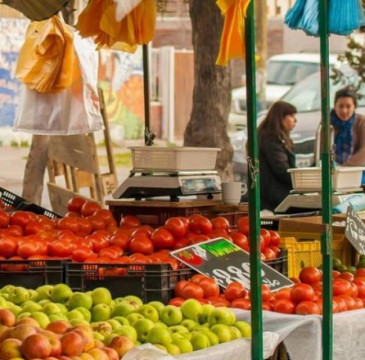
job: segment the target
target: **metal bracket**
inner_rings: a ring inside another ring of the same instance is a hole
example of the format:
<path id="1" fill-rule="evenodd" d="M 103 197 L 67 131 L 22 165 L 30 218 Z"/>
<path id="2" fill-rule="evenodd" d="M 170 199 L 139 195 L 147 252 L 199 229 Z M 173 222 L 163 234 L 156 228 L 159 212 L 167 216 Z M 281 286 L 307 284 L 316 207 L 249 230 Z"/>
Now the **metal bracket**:
<path id="1" fill-rule="evenodd" d="M 251 157 L 247 157 L 247 161 L 248 167 L 249 176 L 251 177 L 251 189 L 253 189 L 256 187 L 257 179 L 257 175 L 259 174 L 259 170 L 255 167 L 253 161 Z M 258 160 L 257 161 L 258 163 Z"/>

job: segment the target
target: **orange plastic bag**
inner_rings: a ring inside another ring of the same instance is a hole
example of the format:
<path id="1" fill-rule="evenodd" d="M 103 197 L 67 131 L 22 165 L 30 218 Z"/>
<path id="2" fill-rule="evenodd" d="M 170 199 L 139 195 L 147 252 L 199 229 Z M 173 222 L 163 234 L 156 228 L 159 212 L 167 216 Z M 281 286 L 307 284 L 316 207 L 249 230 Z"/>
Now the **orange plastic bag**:
<path id="1" fill-rule="evenodd" d="M 18 79 L 30 88 L 42 93 L 47 93 L 58 92 L 71 86 L 72 82 L 72 68 L 74 59 L 73 44 L 73 29 L 67 25 L 58 17 L 55 16 L 47 20 L 39 22 L 32 22 L 27 29 L 25 41 L 20 52 L 15 73 Z"/>

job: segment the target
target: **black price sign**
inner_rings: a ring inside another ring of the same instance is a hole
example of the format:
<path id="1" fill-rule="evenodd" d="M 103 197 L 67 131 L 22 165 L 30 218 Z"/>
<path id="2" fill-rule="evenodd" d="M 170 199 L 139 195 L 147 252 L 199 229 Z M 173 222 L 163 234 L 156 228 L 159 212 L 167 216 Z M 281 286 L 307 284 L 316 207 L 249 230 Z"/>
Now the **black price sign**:
<path id="1" fill-rule="evenodd" d="M 365 255 L 365 225 L 361 219 L 356 213 L 350 205 L 347 210 L 347 217 L 346 222 L 345 235 L 350 242 L 361 255 Z"/>
<path id="2" fill-rule="evenodd" d="M 221 287 L 225 288 L 232 282 L 239 282 L 243 284 L 246 289 L 250 290 L 250 269 L 249 254 L 231 242 L 223 238 L 218 238 L 206 242 L 193 245 L 171 252 L 171 255 L 183 263 L 197 271 L 210 277 L 214 278 Z M 262 271 L 261 269 L 262 282 L 270 287 L 271 291 L 275 291 L 285 287 L 293 286 L 293 282 L 286 277 L 263 262 L 261 262 Z"/>

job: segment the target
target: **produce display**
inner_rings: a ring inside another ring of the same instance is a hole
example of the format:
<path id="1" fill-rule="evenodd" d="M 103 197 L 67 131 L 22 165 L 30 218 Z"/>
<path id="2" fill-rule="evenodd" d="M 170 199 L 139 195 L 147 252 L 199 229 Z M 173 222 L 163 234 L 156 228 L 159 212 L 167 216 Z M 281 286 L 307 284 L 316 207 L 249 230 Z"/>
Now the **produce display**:
<path id="1" fill-rule="evenodd" d="M 306 267 L 300 272 L 299 279 L 292 279 L 296 284 L 291 288 L 284 288 L 272 294 L 268 286 L 262 284 L 262 308 L 265 310 L 278 312 L 288 314 L 298 314 L 302 315 L 313 314 L 322 314 L 322 295 L 323 287 L 321 270 L 314 267 Z M 188 281 L 183 280 L 178 282 L 175 287 L 175 293 L 176 297 L 170 300 L 170 304 L 178 306 L 183 306 L 187 300 L 193 298 L 204 304 L 209 303 L 221 307 L 227 307 L 238 308 L 248 310 L 251 308 L 250 295 L 241 283 L 233 282 L 222 291 L 214 280 L 203 275 L 197 274 Z M 333 313 L 364 308 L 365 302 L 365 268 L 358 268 L 355 273 L 345 272 L 333 271 Z"/>
<path id="2" fill-rule="evenodd" d="M 136 295 L 113 299 L 108 289 L 99 287 L 87 293 L 73 292 L 66 284 L 58 284 L 54 286 L 45 285 L 33 290 L 8 285 L 0 290 L 0 356 L 1 360 L 20 359 L 55 359 L 66 360 L 80 358 L 84 360 L 116 360 L 122 358 L 124 354 L 134 347 L 144 343 L 151 343 L 171 354 L 187 353 L 251 335 L 251 326 L 243 321 L 237 321 L 234 313 L 228 308 L 217 308 L 209 304 L 203 305 L 195 299 L 188 300 L 180 307 L 164 304 L 156 301 L 145 304 Z"/>

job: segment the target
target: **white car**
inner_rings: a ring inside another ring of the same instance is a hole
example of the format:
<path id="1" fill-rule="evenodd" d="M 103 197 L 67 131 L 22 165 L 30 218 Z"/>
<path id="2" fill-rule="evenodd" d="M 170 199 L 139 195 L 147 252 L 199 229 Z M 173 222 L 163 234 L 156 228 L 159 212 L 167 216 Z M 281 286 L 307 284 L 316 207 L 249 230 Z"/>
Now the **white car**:
<path id="1" fill-rule="evenodd" d="M 293 85 L 319 70 L 320 64 L 320 55 L 312 53 L 294 53 L 292 54 L 282 54 L 271 57 L 267 63 L 267 80 L 265 92 L 266 96 L 265 102 L 258 102 L 258 112 L 263 111 L 270 107 L 272 103 L 280 99 Z M 231 110 L 229 117 L 229 126 L 232 128 L 241 128 L 246 126 L 246 87 L 241 87 L 236 89 L 232 90 L 231 97 L 232 97 Z M 336 64 L 336 55 L 330 55 L 330 65 Z"/>

